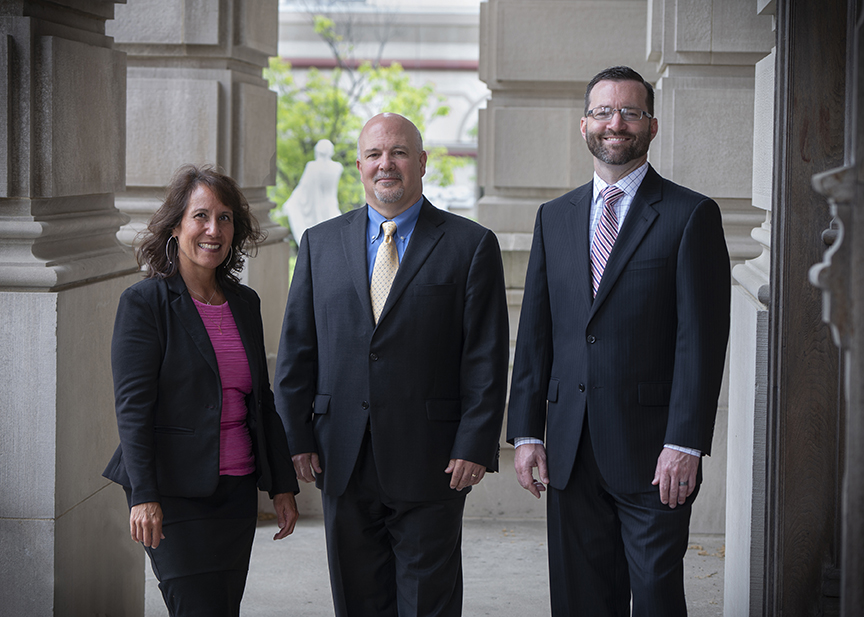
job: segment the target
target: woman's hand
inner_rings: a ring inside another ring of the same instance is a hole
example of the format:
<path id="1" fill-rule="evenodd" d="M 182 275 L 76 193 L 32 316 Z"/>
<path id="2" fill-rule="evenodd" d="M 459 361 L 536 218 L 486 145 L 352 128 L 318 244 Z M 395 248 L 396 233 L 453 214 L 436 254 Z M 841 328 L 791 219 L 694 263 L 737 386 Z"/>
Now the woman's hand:
<path id="1" fill-rule="evenodd" d="M 274 507 L 276 511 L 278 524 L 280 529 L 274 536 L 274 540 L 282 539 L 293 533 L 294 528 L 299 516 L 294 494 L 292 493 L 279 493 L 274 496 L 273 501 Z"/>
<path id="2" fill-rule="evenodd" d="M 132 506 L 130 514 L 130 527 L 131 537 L 133 541 L 143 543 L 145 547 L 156 549 L 160 543 L 165 537 L 162 533 L 162 529 L 163 513 L 159 502 L 147 502 Z"/>

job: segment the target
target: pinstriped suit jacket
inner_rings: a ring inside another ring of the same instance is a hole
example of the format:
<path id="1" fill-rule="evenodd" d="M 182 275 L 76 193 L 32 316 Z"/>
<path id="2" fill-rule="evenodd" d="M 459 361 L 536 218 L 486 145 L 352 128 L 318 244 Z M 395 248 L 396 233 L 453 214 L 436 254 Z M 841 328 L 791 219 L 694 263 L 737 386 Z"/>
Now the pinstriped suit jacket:
<path id="1" fill-rule="evenodd" d="M 507 440 L 523 437 L 545 438 L 551 486 L 563 490 L 569 479 L 586 414 L 598 467 L 612 490 L 629 493 L 650 490 L 657 459 L 665 443 L 710 452 L 729 329 L 730 267 L 718 205 L 712 200 L 662 178 L 650 167 L 625 219 L 609 259 L 595 299 L 591 298 L 589 228 L 591 182 L 540 207 L 537 215 L 520 320 L 508 415 Z"/>

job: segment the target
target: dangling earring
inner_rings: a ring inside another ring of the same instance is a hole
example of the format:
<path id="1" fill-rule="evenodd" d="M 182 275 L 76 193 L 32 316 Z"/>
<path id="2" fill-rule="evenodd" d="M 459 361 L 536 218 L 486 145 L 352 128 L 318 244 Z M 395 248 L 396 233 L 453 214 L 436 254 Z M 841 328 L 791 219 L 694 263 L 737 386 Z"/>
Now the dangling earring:
<path id="1" fill-rule="evenodd" d="M 172 239 L 178 242 L 178 249 L 179 247 L 179 242 L 175 236 L 171 235 L 166 242 L 165 249 L 165 254 L 168 261 L 169 265 L 173 265 L 174 261 L 170 255 L 169 250 L 170 243 Z M 176 256 L 176 249 L 175 254 Z"/>
<path id="2" fill-rule="evenodd" d="M 233 245 L 229 245 L 229 255 L 223 263 L 223 267 L 228 268 L 230 268 L 232 262 L 233 256 Z"/>

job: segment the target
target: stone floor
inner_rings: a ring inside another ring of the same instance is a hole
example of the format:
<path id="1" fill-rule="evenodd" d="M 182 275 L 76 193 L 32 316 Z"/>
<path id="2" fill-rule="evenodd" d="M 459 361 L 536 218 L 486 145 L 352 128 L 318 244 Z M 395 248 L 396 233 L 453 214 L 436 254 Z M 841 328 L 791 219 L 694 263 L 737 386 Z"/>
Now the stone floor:
<path id="1" fill-rule="evenodd" d="M 516 520 L 465 519 L 463 539 L 464 576 L 464 616 L 469 617 L 491 615 L 502 617 L 549 614 L 549 605 L 545 520 Z M 271 540 L 276 528 L 274 520 L 259 522 L 242 610 L 243 617 L 329 617 L 333 615 L 327 568 L 323 527 L 320 517 L 300 520 L 291 538 L 277 542 Z M 724 535 L 693 535 L 685 560 L 686 576 L 685 584 L 690 617 L 721 617 L 723 613 Z M 167 614 L 148 562 L 146 566 L 146 601 L 145 617 L 163 617 Z"/>

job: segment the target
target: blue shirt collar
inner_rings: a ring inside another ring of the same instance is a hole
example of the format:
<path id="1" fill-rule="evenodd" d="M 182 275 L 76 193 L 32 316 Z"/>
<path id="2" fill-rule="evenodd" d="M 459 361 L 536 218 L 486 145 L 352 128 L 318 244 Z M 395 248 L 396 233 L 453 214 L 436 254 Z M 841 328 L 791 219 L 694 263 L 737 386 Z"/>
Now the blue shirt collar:
<path id="1" fill-rule="evenodd" d="M 396 223 L 397 229 L 397 234 L 401 237 L 407 237 L 411 235 L 418 219 L 421 210 L 421 206 L 424 199 L 421 194 L 421 198 L 405 211 L 401 213 L 392 220 Z M 381 224 L 387 220 L 385 217 L 372 207 L 367 205 L 368 220 L 367 231 L 367 236 L 370 243 L 374 242 L 378 237 L 381 232 Z"/>

